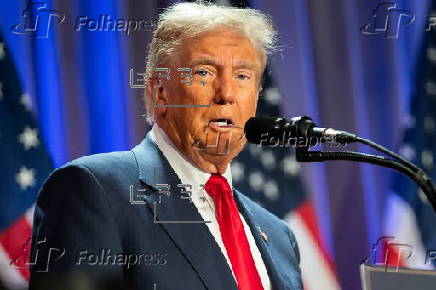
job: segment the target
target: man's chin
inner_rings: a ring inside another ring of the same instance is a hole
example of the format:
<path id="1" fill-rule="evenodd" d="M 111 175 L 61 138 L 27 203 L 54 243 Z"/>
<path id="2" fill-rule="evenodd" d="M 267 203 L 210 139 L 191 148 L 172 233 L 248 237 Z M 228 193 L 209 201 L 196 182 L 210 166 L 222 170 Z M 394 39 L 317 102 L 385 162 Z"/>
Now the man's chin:
<path id="1" fill-rule="evenodd" d="M 198 141 L 193 143 L 189 151 L 190 151 L 191 158 L 198 167 L 207 172 L 217 172 L 217 168 L 219 168 L 218 172 L 222 173 L 222 171 L 226 169 L 228 165 L 242 150 L 246 142 L 246 140 L 242 134 L 222 134 L 218 135 L 214 134 L 210 131 L 208 131 L 209 134 L 204 135 L 197 139 Z"/>
<path id="2" fill-rule="evenodd" d="M 242 149 L 246 141 L 244 137 L 244 132 L 239 128 L 227 128 L 223 129 L 222 128 L 223 132 L 217 132 L 214 130 L 206 127 L 203 133 L 197 135 L 197 142 L 193 144 L 193 150 L 204 151 L 208 154 L 216 156 L 225 155 L 237 155 Z"/>
<path id="3" fill-rule="evenodd" d="M 238 155 L 243 148 L 247 140 L 243 139 L 235 140 L 231 140 L 227 138 L 222 138 L 218 142 L 211 144 L 211 142 L 207 142 L 207 140 L 194 143 L 192 149 L 197 152 L 201 155 L 205 156 L 209 156 L 209 158 L 226 159 L 233 158 Z"/>
<path id="4" fill-rule="evenodd" d="M 215 147 L 207 147 L 202 150 L 196 150 L 196 152 L 200 158 L 209 163 L 218 164 L 227 164 L 231 162 L 242 150 L 245 144 L 242 140 L 238 142 L 229 144 L 232 146 L 228 146 L 228 144 L 219 145 Z"/>

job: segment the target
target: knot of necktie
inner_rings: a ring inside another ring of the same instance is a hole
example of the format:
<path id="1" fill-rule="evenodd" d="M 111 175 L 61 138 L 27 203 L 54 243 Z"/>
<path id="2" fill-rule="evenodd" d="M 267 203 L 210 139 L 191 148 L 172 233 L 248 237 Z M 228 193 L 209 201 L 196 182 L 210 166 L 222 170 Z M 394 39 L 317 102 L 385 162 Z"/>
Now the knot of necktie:
<path id="1" fill-rule="evenodd" d="M 208 181 L 206 182 L 205 187 L 206 192 L 213 198 L 218 197 L 216 196 L 232 193 L 230 186 L 227 181 L 222 175 L 214 173 L 210 177 Z"/>

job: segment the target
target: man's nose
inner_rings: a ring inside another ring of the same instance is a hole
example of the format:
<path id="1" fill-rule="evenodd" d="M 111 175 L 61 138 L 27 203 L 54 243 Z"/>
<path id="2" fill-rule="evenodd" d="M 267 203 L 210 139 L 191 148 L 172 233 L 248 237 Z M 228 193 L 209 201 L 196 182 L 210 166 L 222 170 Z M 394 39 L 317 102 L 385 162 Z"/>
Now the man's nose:
<path id="1" fill-rule="evenodd" d="M 221 105 L 229 104 L 233 104 L 235 100 L 236 95 L 235 97 L 236 92 L 234 78 L 230 75 L 224 75 L 220 78 L 214 99 L 214 103 Z"/>

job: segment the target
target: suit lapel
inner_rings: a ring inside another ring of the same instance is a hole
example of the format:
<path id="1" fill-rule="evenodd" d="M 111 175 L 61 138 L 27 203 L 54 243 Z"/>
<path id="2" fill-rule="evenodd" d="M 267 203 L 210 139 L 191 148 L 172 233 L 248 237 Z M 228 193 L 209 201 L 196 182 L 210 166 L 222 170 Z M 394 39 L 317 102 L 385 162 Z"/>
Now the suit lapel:
<path id="1" fill-rule="evenodd" d="M 139 177 L 142 183 L 153 190 L 153 193 L 145 198 L 147 206 L 154 216 L 154 222 L 162 227 L 167 233 L 197 273 L 207 288 L 212 289 L 238 289 L 230 268 L 218 245 L 213 237 L 194 204 L 187 199 L 181 199 L 181 188 L 177 187 L 181 182 L 162 153 L 157 147 L 148 134 L 146 138 L 137 146 L 132 150 L 136 157 L 139 169 Z"/>

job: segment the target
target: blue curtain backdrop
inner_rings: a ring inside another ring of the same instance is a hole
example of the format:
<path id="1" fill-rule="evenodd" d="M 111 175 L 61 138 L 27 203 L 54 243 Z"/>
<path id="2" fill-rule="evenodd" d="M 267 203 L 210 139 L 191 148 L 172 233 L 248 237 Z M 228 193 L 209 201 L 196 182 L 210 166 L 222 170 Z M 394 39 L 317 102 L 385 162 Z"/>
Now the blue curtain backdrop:
<path id="1" fill-rule="evenodd" d="M 145 135 L 147 127 L 143 114 L 142 89 L 129 88 L 129 73 L 131 68 L 135 74 L 144 71 L 146 50 L 151 36 L 150 29 L 130 33 L 76 29 L 79 17 L 98 20 L 100 15 L 108 15 L 112 18 L 154 20 L 159 10 L 176 1 L 153 1 L 89 0 L 65 1 L 57 0 L 35 1 L 44 3 L 47 7 L 32 5 L 33 16 L 40 15 L 41 22 L 48 20 L 46 9 L 59 11 L 47 25 L 48 37 L 44 38 L 35 33 L 23 34 L 13 33 L 10 28 L 24 21 L 23 12 L 33 1 L 11 1 L 1 0 L 0 5 L 0 26 L 7 44 L 12 52 L 24 89 L 33 99 L 33 109 L 43 137 L 55 166 L 60 166 L 66 162 L 83 155 L 129 149 L 138 143 Z M 360 28 L 373 20 L 373 10 L 382 2 L 357 0 L 308 1 L 304 0 L 252 0 L 248 4 L 271 15 L 280 33 L 281 52 L 272 56 L 271 67 L 285 102 L 282 112 L 284 116 L 308 115 L 324 127 L 341 128 L 371 139 L 389 148 L 397 150 L 401 140 L 401 129 L 408 120 L 410 97 L 413 92 L 417 58 L 425 31 L 425 23 L 429 10 L 429 1 L 397 0 L 397 7 L 410 11 L 416 17 L 412 26 L 400 27 L 399 38 L 387 38 L 384 34 L 368 35 L 360 32 Z M 326 164 L 303 165 L 304 180 L 308 190 L 315 200 L 320 228 L 326 240 L 327 250 L 334 259 L 342 289 L 359 289 L 358 263 L 370 254 L 371 246 L 382 233 L 382 221 L 385 210 L 385 199 L 391 180 L 389 171 L 366 165 L 333 162 Z"/>

